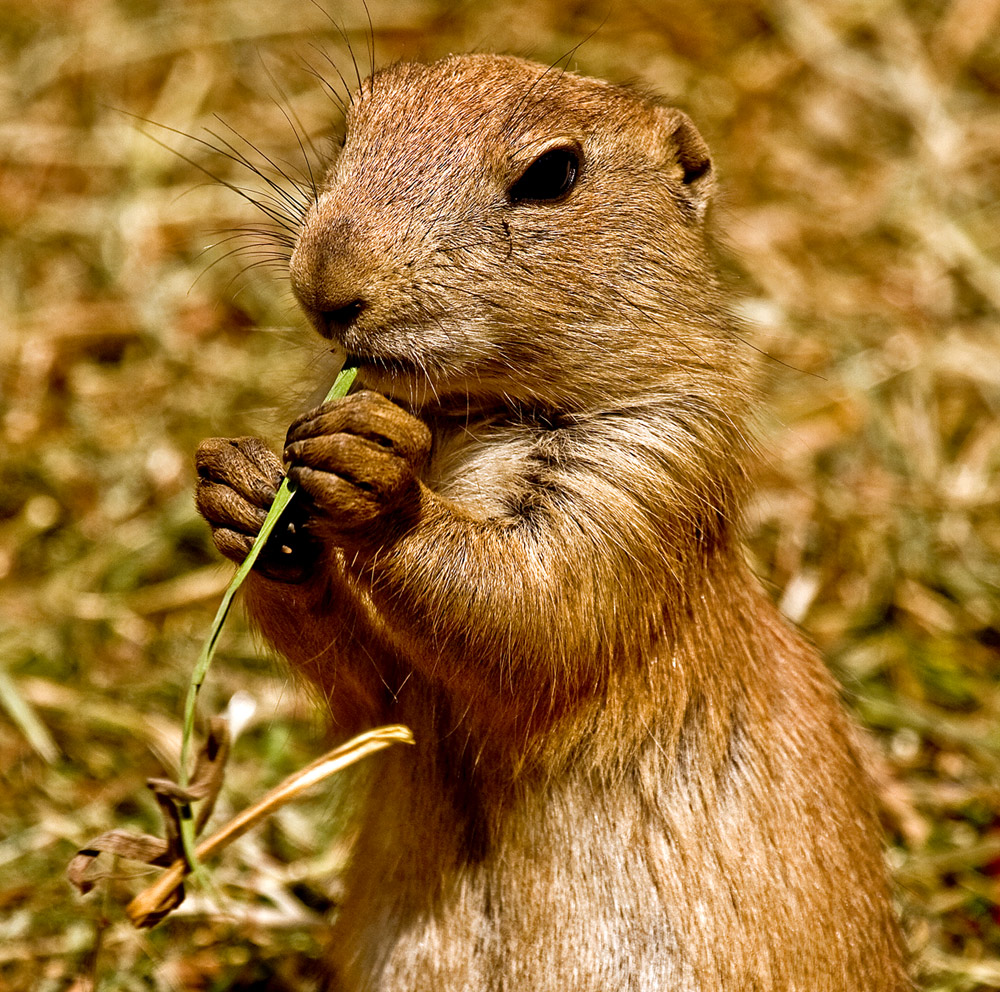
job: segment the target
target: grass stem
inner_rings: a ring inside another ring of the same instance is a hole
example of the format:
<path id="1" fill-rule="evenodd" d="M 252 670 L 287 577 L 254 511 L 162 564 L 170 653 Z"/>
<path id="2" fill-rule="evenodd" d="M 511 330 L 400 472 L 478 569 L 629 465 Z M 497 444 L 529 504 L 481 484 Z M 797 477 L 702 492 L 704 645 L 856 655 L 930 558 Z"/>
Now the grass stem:
<path id="1" fill-rule="evenodd" d="M 236 593 L 249 573 L 261 551 L 295 493 L 294 487 L 286 477 L 282 482 L 264 522 L 247 556 L 238 568 L 225 592 L 193 670 L 185 702 L 182 740 L 177 783 L 183 788 L 187 786 L 189 775 L 188 767 L 193 737 L 197 698 L 208 672 L 225 621 Z M 201 881 L 206 881 L 200 873 L 195 844 L 194 824 L 189 803 L 180 806 L 181 837 L 185 855 L 193 871 Z M 357 368 L 347 367 L 340 372 L 326 397 L 326 402 L 346 395 L 356 376 Z"/>

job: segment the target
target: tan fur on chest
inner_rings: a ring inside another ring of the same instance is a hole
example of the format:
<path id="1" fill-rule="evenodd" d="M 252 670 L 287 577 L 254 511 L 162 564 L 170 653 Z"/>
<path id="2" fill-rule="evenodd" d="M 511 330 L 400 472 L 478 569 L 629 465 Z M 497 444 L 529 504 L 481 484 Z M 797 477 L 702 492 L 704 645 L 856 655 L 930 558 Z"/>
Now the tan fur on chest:
<path id="1" fill-rule="evenodd" d="M 528 466 L 537 459 L 545 441 L 527 428 L 498 427 L 487 420 L 443 428 L 437 434 L 431 456 L 422 476 L 427 485 L 461 505 L 470 514 L 485 519 L 498 518 L 511 512 Z"/>

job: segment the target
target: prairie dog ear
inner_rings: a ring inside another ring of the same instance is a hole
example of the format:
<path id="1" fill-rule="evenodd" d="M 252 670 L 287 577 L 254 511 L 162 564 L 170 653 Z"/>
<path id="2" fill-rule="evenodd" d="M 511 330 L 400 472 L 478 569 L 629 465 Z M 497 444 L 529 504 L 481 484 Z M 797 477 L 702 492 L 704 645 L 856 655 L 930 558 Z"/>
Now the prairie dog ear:
<path id="1" fill-rule="evenodd" d="M 674 163 L 678 166 L 682 197 L 698 221 L 703 219 L 714 188 L 714 172 L 708 146 L 689 117 L 679 109 L 657 107 L 657 115 L 660 127 L 659 142 L 664 164 Z"/>

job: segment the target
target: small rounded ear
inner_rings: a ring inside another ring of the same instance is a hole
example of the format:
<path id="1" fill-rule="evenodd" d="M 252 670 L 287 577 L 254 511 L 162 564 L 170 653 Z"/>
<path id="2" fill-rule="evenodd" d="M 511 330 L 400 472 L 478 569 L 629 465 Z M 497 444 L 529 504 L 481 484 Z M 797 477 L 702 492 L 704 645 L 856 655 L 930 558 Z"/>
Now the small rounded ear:
<path id="1" fill-rule="evenodd" d="M 681 185 L 682 200 L 690 209 L 698 221 L 704 217 L 714 186 L 714 172 L 708 147 L 693 123 L 685 113 L 674 108 L 658 108 L 657 113 L 660 125 L 660 146 L 664 163 L 676 165 Z"/>

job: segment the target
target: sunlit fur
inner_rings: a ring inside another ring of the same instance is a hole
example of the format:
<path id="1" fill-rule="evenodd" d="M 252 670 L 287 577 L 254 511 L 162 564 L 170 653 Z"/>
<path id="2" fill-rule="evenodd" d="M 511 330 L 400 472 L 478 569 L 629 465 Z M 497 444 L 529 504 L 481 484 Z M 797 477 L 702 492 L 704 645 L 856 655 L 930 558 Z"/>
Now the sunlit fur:
<path id="1" fill-rule="evenodd" d="M 783 621 L 747 570 L 739 544 L 740 510 L 753 457 L 747 429 L 753 354 L 734 331 L 705 246 L 703 219 L 713 180 L 704 145 L 686 117 L 630 90 L 507 57 L 471 56 L 384 69 L 362 85 L 349 106 L 346 142 L 305 213 L 290 266 L 296 294 L 315 323 L 340 348 L 362 358 L 361 382 L 389 395 L 431 427 L 434 448 L 406 514 L 381 520 L 345 551 L 329 546 L 311 578 L 295 586 L 253 576 L 246 605 L 263 634 L 320 690 L 340 734 L 388 721 L 410 724 L 418 744 L 370 759 L 360 832 L 331 946 L 335 990 L 462 990 L 694 992 L 900 990 L 906 986 L 868 787 L 833 685 L 816 653 Z M 562 202 L 511 205 L 505 191 L 552 138 L 576 142 L 584 153 L 579 182 Z M 329 313 L 358 298 L 366 304 L 351 321 L 330 324 Z"/>

